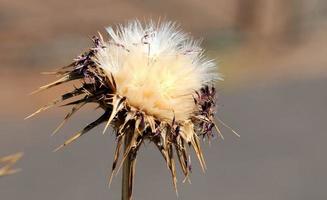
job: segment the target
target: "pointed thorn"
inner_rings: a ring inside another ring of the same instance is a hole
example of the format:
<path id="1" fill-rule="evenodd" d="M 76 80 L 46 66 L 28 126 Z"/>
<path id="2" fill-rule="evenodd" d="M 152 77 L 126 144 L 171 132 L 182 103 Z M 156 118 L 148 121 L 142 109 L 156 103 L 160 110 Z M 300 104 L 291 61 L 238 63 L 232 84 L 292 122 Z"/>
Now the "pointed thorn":
<path id="1" fill-rule="evenodd" d="M 240 135 L 228 125 L 221 120 L 222 119 L 217 118 L 218 121 L 227 128 L 231 130 L 236 136 L 240 138 Z"/>

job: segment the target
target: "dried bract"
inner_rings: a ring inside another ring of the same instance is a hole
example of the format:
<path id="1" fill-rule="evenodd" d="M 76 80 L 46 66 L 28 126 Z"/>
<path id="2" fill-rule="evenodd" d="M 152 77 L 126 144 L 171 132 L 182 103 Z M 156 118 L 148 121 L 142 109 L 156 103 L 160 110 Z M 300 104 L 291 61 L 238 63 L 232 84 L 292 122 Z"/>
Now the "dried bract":
<path id="1" fill-rule="evenodd" d="M 3 176 L 10 175 L 15 173 L 21 170 L 17 169 L 13 169 L 13 165 L 19 160 L 20 160 L 23 155 L 22 153 L 17 153 L 5 157 L 1 157 L 0 160 L 0 177 Z"/>

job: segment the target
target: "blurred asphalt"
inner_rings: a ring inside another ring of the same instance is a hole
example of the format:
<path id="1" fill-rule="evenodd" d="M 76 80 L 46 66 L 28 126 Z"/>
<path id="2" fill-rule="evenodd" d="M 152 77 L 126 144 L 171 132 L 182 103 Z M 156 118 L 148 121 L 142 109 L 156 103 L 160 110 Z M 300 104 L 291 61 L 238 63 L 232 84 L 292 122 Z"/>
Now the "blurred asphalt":
<path id="1" fill-rule="evenodd" d="M 183 177 L 179 172 L 179 199 L 259 200 L 306 200 L 310 199 L 321 200 L 327 199 L 327 178 L 326 173 L 327 159 L 324 154 L 327 150 L 326 117 L 327 109 L 326 105 L 327 99 L 326 87 L 327 79 L 313 79 L 311 80 L 296 80 L 274 84 L 259 82 L 249 87 L 241 86 L 236 89 L 229 89 L 224 87 L 224 82 L 219 88 L 219 107 L 218 116 L 241 133 L 241 138 L 235 137 L 228 129 L 222 128 L 225 137 L 224 141 L 213 141 L 210 148 L 207 143 L 203 145 L 208 168 L 206 174 L 202 173 L 195 157 L 193 155 L 193 173 L 191 177 L 192 184 L 182 183 Z M 1 178 L 0 185 L 0 198 L 4 200 L 39 200 L 43 199 L 50 200 L 67 199 L 71 200 L 94 199 L 120 199 L 120 176 L 114 178 L 112 186 L 109 190 L 107 184 L 107 177 L 111 165 L 114 146 L 114 138 L 111 134 L 101 135 L 102 127 L 94 130 L 64 150 L 52 154 L 53 149 L 60 144 L 72 133 L 96 117 L 93 111 L 89 108 L 78 115 L 64 127 L 57 136 L 51 137 L 51 132 L 61 120 L 64 114 L 57 109 L 44 113 L 33 119 L 24 121 L 24 116 L 8 115 L 0 112 L 0 152 L 4 155 L 18 151 L 24 151 L 26 156 L 16 165 L 24 170 L 16 175 Z M 135 193 L 135 199 L 149 200 L 154 199 L 158 200 L 177 199 L 171 183 L 170 175 L 159 153 L 150 143 L 140 150 L 137 166 Z M 21 99 L 12 99 L 13 103 L 31 100 L 24 95 Z"/>

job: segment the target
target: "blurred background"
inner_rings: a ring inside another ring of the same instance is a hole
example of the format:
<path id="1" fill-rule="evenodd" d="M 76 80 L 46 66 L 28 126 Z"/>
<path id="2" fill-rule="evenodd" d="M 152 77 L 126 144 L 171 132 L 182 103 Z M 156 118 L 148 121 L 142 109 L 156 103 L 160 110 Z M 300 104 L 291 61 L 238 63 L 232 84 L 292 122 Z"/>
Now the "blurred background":
<path id="1" fill-rule="evenodd" d="M 16 175 L 0 178 L 0 198 L 6 200 L 26 199 L 31 200 L 45 199 L 49 200 L 66 199 L 74 200 L 89 199 L 120 199 L 120 176 L 115 177 L 111 189 L 107 187 L 107 179 L 113 158 L 114 138 L 111 134 L 101 135 L 102 127 L 95 129 L 64 150 L 55 153 L 51 151 L 74 133 L 96 117 L 93 108 L 85 109 L 65 126 L 58 135 L 51 137 L 51 133 L 61 121 L 65 113 L 65 108 L 51 110 L 27 121 L 22 119 L 55 97 L 62 89 L 56 89 L 33 96 L 27 95 L 39 86 L 55 78 L 39 74 L 70 63 L 74 58 L 90 46 L 90 37 L 99 31 L 104 33 L 104 28 L 131 19 L 164 19 L 177 21 L 185 31 L 192 33 L 196 38 L 203 38 L 203 45 L 210 57 L 216 59 L 220 66 L 219 71 L 224 74 L 225 81 L 218 83 L 218 117 L 237 130 L 242 138 L 238 138 L 221 125 L 225 139 L 212 142 L 211 146 L 203 143 L 208 169 L 203 175 L 194 156 L 192 184 L 182 183 L 183 177 L 179 172 L 179 199 L 262 200 L 286 199 L 290 200 L 327 199 L 326 150 L 327 72 L 327 2 L 323 0 L 181 0 L 95 0 L 91 1 L 35 0 L 14 1 L 10 0 L 0 0 L 0 156 L 20 151 L 26 152 L 23 158 L 16 166 L 24 170 Z M 134 195 L 136 199 L 177 199 L 171 181 L 171 177 L 158 151 L 150 143 L 141 148 L 138 161 Z"/>

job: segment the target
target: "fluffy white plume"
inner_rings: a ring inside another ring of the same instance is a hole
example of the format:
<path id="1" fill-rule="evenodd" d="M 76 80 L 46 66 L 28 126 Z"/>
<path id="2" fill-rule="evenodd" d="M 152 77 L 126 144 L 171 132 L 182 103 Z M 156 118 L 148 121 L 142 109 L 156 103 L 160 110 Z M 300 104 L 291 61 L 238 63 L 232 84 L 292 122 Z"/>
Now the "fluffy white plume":
<path id="1" fill-rule="evenodd" d="M 105 48 L 99 50 L 96 56 L 98 64 L 108 73 L 112 73 L 117 84 L 117 93 L 122 96 L 126 97 L 129 104 L 140 110 L 161 120 L 166 120 L 171 121 L 175 115 L 177 121 L 187 120 L 195 109 L 193 97 L 195 92 L 205 85 L 214 83 L 214 81 L 220 79 L 217 73 L 216 64 L 211 60 L 206 59 L 203 55 L 203 51 L 198 41 L 194 41 L 188 34 L 181 32 L 175 24 L 170 22 L 155 23 L 151 21 L 145 25 L 136 20 L 130 22 L 125 25 L 120 25 L 115 28 L 108 27 L 107 30 L 111 38 L 109 41 L 104 43 Z"/>

